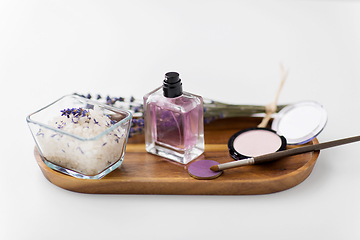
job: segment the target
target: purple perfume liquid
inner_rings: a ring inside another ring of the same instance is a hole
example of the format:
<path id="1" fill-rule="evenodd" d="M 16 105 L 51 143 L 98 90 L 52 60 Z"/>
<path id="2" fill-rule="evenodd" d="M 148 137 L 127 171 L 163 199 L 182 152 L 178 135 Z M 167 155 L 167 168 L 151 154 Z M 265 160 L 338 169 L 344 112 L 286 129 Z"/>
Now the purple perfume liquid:
<path id="1" fill-rule="evenodd" d="M 169 98 L 164 96 L 163 89 L 159 88 L 154 91 L 144 96 L 145 116 L 145 138 L 146 150 L 151 153 L 157 155 L 185 164 L 196 158 L 204 152 L 203 108 L 202 97 L 183 92 L 180 96 Z"/>

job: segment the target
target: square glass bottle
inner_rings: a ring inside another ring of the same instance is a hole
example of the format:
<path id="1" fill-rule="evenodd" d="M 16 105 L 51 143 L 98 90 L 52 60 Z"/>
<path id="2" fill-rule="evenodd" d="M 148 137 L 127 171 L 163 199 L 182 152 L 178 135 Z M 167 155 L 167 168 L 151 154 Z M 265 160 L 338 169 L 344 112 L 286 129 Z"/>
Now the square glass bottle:
<path id="1" fill-rule="evenodd" d="M 203 102 L 202 97 L 182 91 L 182 84 L 178 73 L 174 72 L 170 72 L 165 74 L 165 79 L 162 86 L 149 93 L 144 96 L 145 126 L 145 140 L 146 150 L 150 153 L 173 160 L 182 164 L 186 164 L 196 158 L 204 152 L 204 135 Z"/>

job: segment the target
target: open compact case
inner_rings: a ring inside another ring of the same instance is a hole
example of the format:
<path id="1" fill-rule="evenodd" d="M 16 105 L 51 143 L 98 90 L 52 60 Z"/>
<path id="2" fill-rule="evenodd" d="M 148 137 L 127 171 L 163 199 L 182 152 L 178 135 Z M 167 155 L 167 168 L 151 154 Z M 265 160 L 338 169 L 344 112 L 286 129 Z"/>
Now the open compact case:
<path id="1" fill-rule="evenodd" d="M 314 101 L 303 101 L 285 107 L 280 111 L 275 116 L 270 129 L 268 128 L 257 127 L 244 129 L 236 133 L 229 139 L 228 144 L 229 152 L 233 159 L 238 160 L 258 156 L 275 152 L 285 150 L 287 145 L 298 145 L 307 143 L 316 137 L 324 128 L 327 122 L 327 114 L 325 108 L 320 104 Z"/>

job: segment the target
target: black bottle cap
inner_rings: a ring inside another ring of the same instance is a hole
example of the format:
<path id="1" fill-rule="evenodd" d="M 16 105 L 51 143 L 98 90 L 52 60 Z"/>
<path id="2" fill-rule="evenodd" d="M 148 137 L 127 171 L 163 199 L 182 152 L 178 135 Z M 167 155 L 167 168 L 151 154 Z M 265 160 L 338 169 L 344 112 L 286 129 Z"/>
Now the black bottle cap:
<path id="1" fill-rule="evenodd" d="M 182 87 L 181 79 L 179 77 L 179 73 L 175 72 L 169 72 L 165 74 L 165 79 L 163 82 L 163 93 L 165 97 L 170 98 L 174 98 L 182 95 L 183 94 Z"/>

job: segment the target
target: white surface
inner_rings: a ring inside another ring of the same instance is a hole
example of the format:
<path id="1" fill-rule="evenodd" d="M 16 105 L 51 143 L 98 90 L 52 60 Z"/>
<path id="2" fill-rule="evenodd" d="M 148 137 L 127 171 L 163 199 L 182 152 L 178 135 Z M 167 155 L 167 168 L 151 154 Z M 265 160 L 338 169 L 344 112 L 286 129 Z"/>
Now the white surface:
<path id="1" fill-rule="evenodd" d="M 360 90 L 360 1 L 232 1 L 228 0 L 208 1 L 21 1 L 0 1 L 0 37 L 1 121 L 0 128 L 2 139 L 1 149 L 2 171 L 1 178 L 0 239 L 9 239 L 205 239 L 360 239 L 360 233 L 360 149 L 360 142 L 322 151 L 311 175 L 301 184 L 291 189 L 270 195 L 250 196 L 193 196 L 91 195 L 74 193 L 57 187 L 44 178 L 33 156 L 34 143 L 25 120 L 26 115 L 66 94 L 76 92 L 120 96 L 140 97 L 161 84 L 165 71 L 179 71 L 185 90 L 225 102 L 243 104 L 268 104 L 274 99 L 280 78 L 280 61 L 290 72 L 279 99 L 279 103 L 292 103 L 302 100 L 315 100 L 324 105 L 329 115 L 328 125 L 318 138 L 321 142 L 360 134 L 359 118 Z"/>

